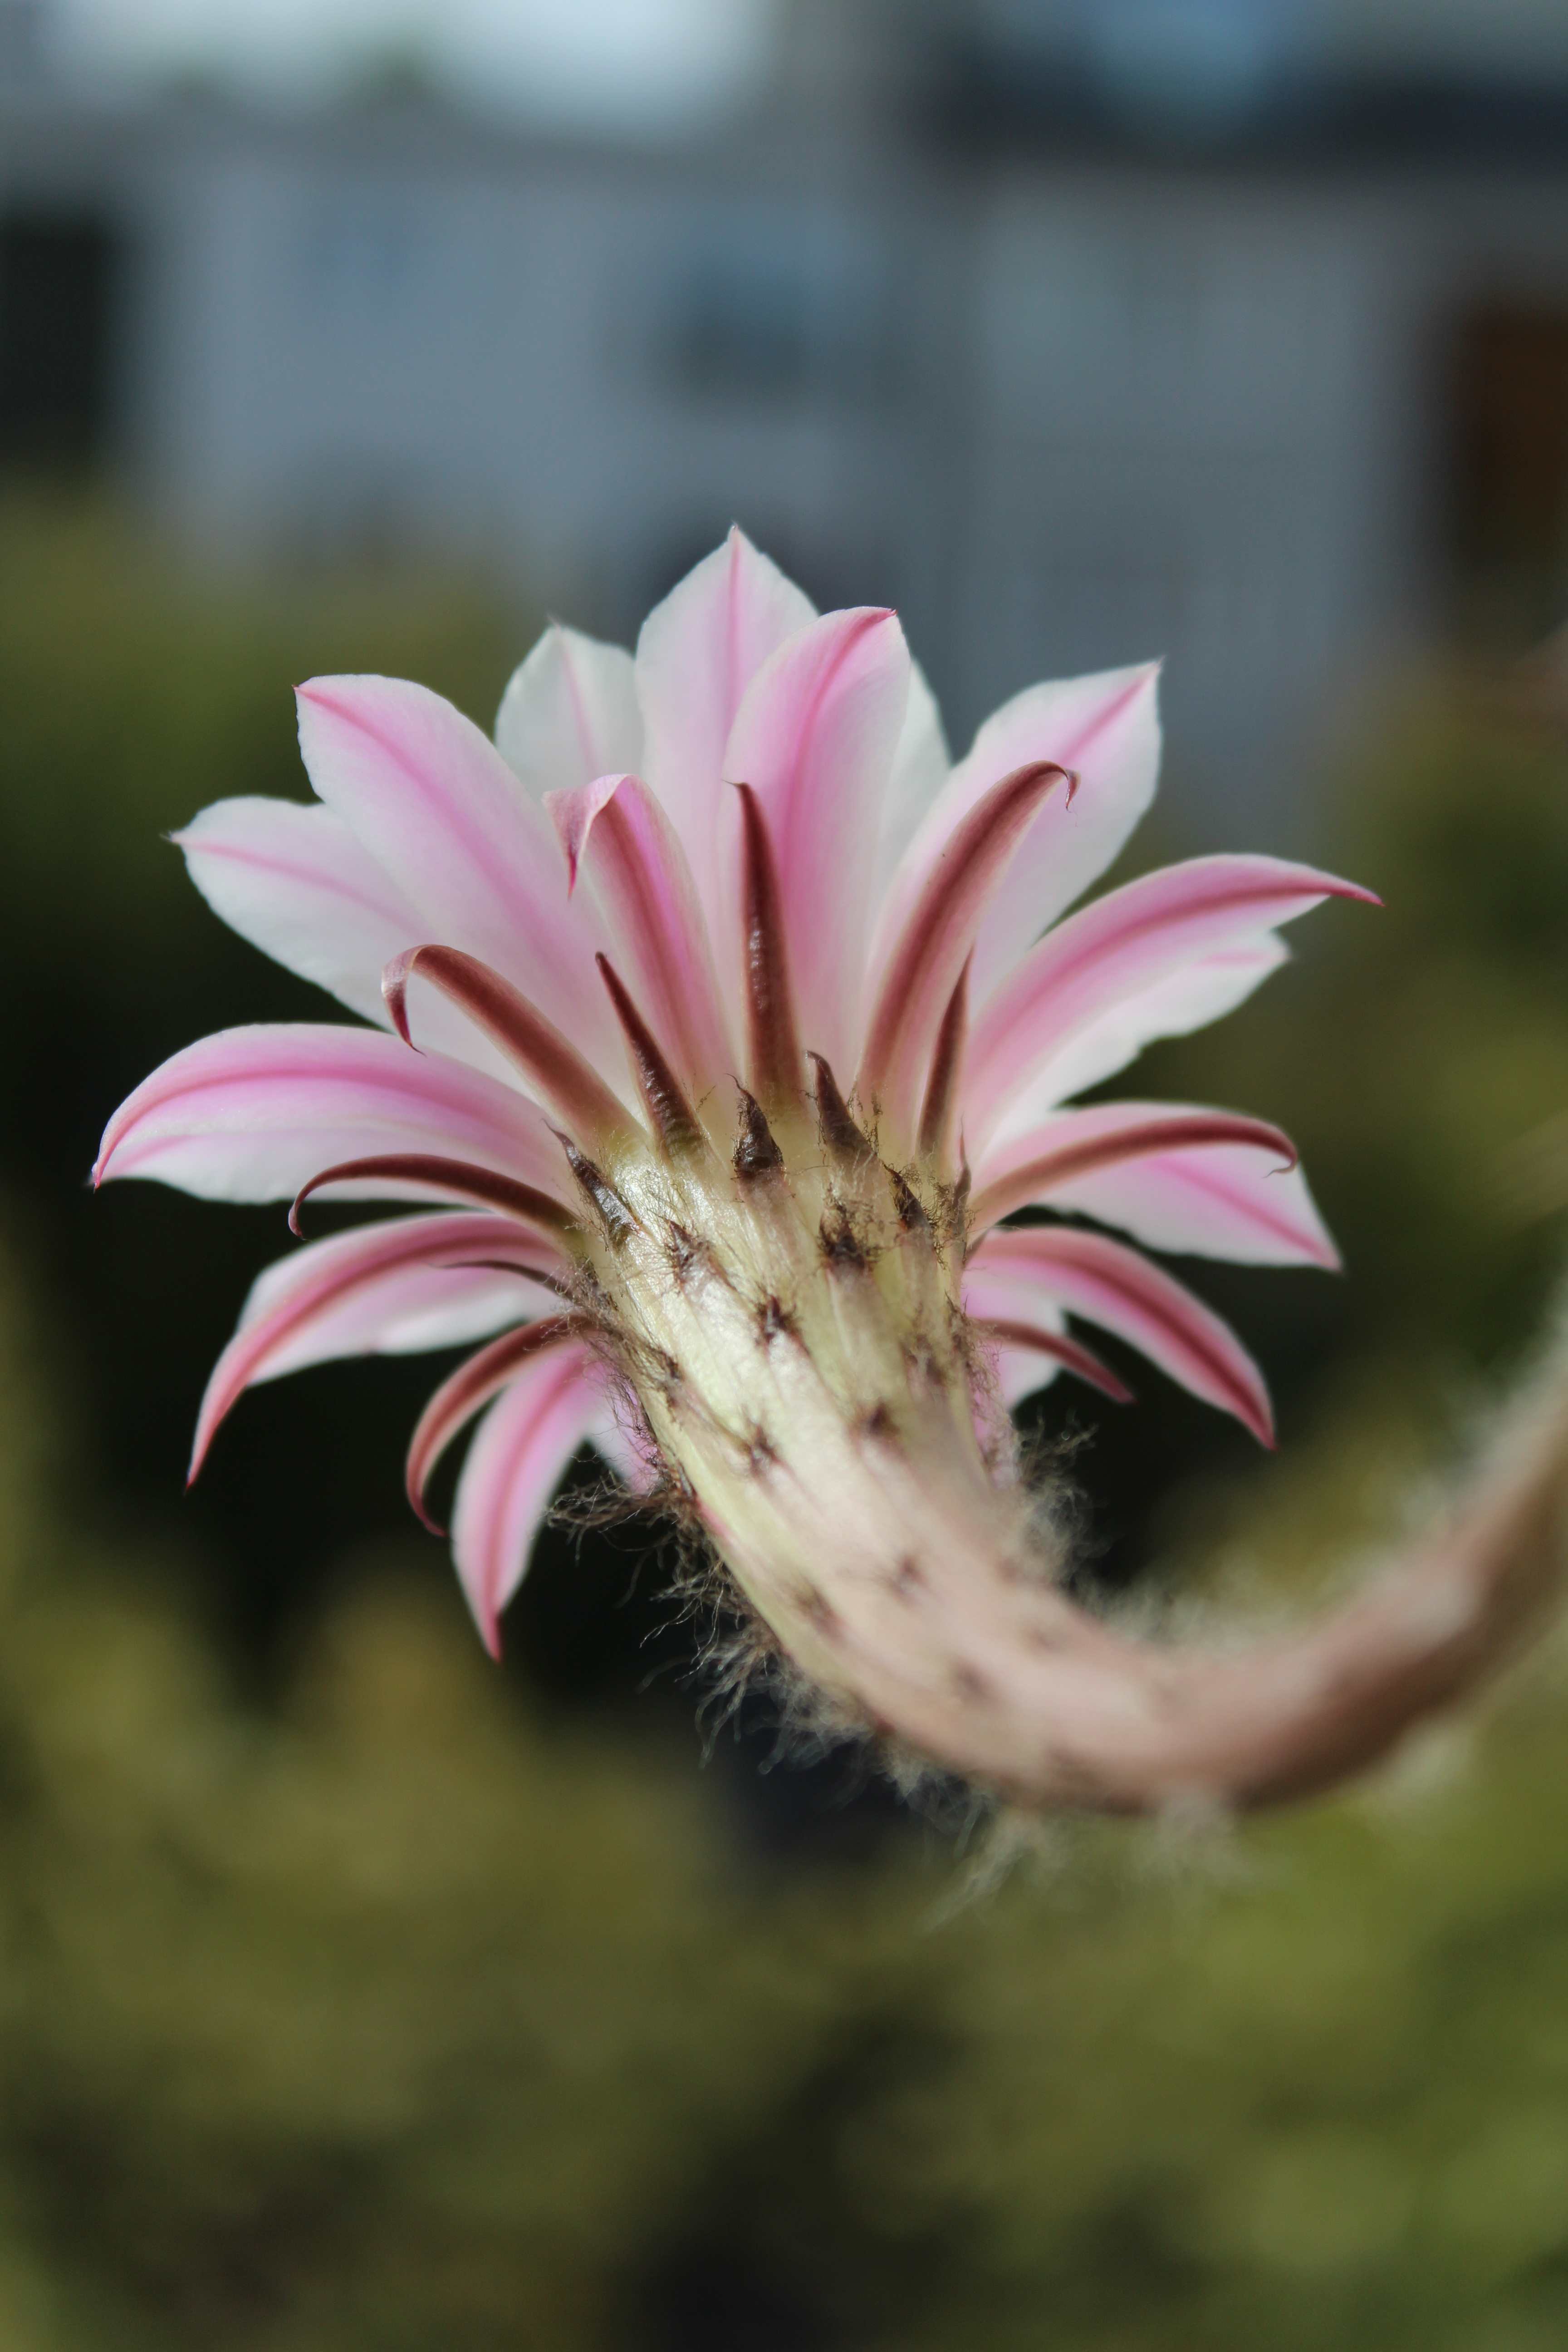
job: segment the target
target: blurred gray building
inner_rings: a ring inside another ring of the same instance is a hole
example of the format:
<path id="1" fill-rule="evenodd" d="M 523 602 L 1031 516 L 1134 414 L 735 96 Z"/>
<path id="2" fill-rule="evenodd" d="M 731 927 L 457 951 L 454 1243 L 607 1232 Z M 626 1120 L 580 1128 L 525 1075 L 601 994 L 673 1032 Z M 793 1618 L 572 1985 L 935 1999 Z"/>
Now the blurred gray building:
<path id="1" fill-rule="evenodd" d="M 195 547 L 246 562 L 421 546 L 479 552 L 566 614 L 617 634 L 736 516 L 823 600 L 896 600 L 961 735 L 992 702 L 1033 677 L 1166 653 L 1173 763 L 1188 827 L 1281 844 L 1300 826 L 1300 784 L 1363 680 L 1454 628 L 1521 638 L 1568 606 L 1568 14 L 1556 0 L 801 0 L 785 13 L 769 86 L 701 134 L 646 145 L 501 128 L 392 79 L 332 110 L 268 114 L 209 90 L 121 103 L 52 75 L 30 0 L 0 5 L 0 466 L 99 469 Z"/>

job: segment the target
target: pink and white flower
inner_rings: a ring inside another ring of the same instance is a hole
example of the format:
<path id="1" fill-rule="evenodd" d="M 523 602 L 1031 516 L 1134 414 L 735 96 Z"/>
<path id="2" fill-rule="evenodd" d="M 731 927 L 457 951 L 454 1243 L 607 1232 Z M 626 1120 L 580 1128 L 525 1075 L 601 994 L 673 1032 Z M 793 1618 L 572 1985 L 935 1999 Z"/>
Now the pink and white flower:
<path id="1" fill-rule="evenodd" d="M 1026 1513 L 1000 1410 L 1062 1371 L 1126 1397 L 1078 1327 L 1107 1330 L 1269 1443 L 1266 1384 L 1238 1337 L 1146 1250 L 1287 1266 L 1337 1263 L 1287 1138 L 1233 1110 L 1143 1101 L 1073 1105 L 1155 1040 L 1231 1011 L 1284 959 L 1280 928 L 1329 897 L 1372 895 L 1312 867 L 1259 856 L 1198 856 L 1080 904 L 1152 797 L 1161 745 L 1152 665 L 1026 689 L 989 719 L 956 765 L 894 613 L 868 607 L 821 614 L 737 530 L 647 619 L 635 655 L 552 625 L 507 687 L 493 741 L 436 694 L 376 676 L 316 679 L 299 692 L 300 744 L 315 802 L 222 801 L 178 836 L 198 889 L 241 935 L 336 996 L 359 1021 L 243 1027 L 193 1044 L 149 1076 L 109 1122 L 95 1178 L 153 1177 L 210 1198 L 306 1199 L 413 1202 L 415 1211 L 300 1246 L 260 1276 L 201 1406 L 192 1472 L 247 1386 L 332 1357 L 483 1343 L 430 1400 L 408 1457 L 416 1508 L 438 1456 L 482 1412 L 458 1487 L 453 1545 L 462 1586 L 489 1647 L 562 1472 L 584 1441 L 698 1522 L 784 1653 L 849 1710 L 997 1786 L 1072 1786 L 1074 1701 L 1057 1708 L 1052 1768 L 974 1728 L 1009 1642 L 1046 1651 L 1066 1603 L 1023 1564 Z M 964 1631 L 963 1577 L 1020 1590 L 1020 1622 Z M 943 1623 L 908 1651 L 903 1619 Z"/>

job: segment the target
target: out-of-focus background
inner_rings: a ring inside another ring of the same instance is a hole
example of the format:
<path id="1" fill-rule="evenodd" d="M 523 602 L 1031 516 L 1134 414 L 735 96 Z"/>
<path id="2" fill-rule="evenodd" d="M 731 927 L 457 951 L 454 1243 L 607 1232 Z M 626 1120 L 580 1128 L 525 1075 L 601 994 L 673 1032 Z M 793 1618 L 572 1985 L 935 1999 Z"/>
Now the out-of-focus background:
<path id="1" fill-rule="evenodd" d="M 1241 1104 L 1290 1126 L 1347 1255 L 1347 1277 L 1183 1267 L 1258 1347 L 1281 1408 L 1278 1460 L 1133 1363 L 1134 1412 L 1055 1387 L 1035 1412 L 1085 1491 L 1085 1584 L 1204 1613 L 1295 1606 L 1396 1534 L 1551 1308 L 1568 1202 L 1568 660 L 1550 634 L 1568 614 L 1568 24 L 1558 0 L 0 0 L 0 2343 L 19 2352 L 1028 2352 L 1555 2351 L 1568 2336 L 1568 1681 L 1559 1646 L 1367 1790 L 1268 1826 L 1059 1832 L 1018 1846 L 907 1815 L 845 1758 L 777 1763 L 761 1707 L 701 1751 L 689 1633 L 660 1601 L 654 1529 L 548 1538 L 509 1620 L 505 1669 L 481 1657 L 443 1558 L 403 1516 L 399 1454 L 434 1365 L 381 1361 L 313 1371 L 248 1397 L 189 1500 L 180 1491 L 194 1404 L 253 1271 L 286 1245 L 282 1217 L 84 1181 L 107 1112 L 161 1056 L 207 1028 L 326 1008 L 217 926 L 161 836 L 219 795 L 301 792 L 288 688 L 309 672 L 361 667 L 421 677 L 484 719 L 545 611 L 616 635 L 737 518 L 822 601 L 896 600 L 961 744 L 989 704 L 1035 677 L 1167 654 L 1168 782 L 1135 862 L 1216 843 L 1314 853 L 1383 891 L 1385 913 L 1331 907 L 1293 934 L 1298 960 L 1224 1029 L 1148 1056 L 1142 1090 Z"/>

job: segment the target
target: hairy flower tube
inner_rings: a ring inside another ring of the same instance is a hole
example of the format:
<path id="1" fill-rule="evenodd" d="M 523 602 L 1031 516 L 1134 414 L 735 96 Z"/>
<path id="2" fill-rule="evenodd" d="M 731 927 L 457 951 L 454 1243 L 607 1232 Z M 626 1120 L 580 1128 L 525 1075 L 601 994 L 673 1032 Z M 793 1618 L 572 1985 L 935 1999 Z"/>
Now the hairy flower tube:
<path id="1" fill-rule="evenodd" d="M 332 1357 L 482 1343 L 436 1391 L 412 1437 L 407 1484 L 416 1510 L 446 1449 L 480 1414 L 458 1485 L 452 1541 L 462 1586 L 489 1649 L 565 1465 L 587 1439 L 628 1483 L 701 1532 L 760 1643 L 820 1692 L 832 1718 L 1015 1801 L 1142 1811 L 1189 1796 L 1254 1804 L 1320 1786 L 1377 1752 L 1502 1647 L 1554 1538 L 1562 1477 L 1555 1422 L 1531 1424 L 1429 1553 L 1309 1631 L 1234 1653 L 1133 1643 L 1065 1598 L 1059 1538 L 1020 1472 L 1007 1407 L 1055 1376 L 1128 1394 L 1082 1332 L 1107 1330 L 1269 1443 L 1266 1385 L 1237 1337 L 1146 1249 L 1272 1265 L 1333 1265 L 1335 1255 L 1282 1133 L 1235 1111 L 1134 1100 L 1069 1107 L 1154 1040 L 1228 1012 L 1284 959 L 1279 927 L 1352 884 L 1267 856 L 1204 856 L 1079 903 L 1152 799 L 1160 748 L 1152 666 L 1027 688 L 986 721 L 957 765 L 891 611 L 816 612 L 737 530 L 648 616 L 634 656 L 552 625 L 508 686 L 494 740 L 420 686 L 370 676 L 317 679 L 300 691 L 300 743 L 316 803 L 234 799 L 204 811 L 179 838 L 198 888 L 238 932 L 344 1003 L 363 1024 L 262 1024 L 207 1037 L 164 1063 L 109 1122 L 96 1178 L 145 1176 L 231 1201 L 333 1199 L 413 1202 L 415 1210 L 302 1245 L 260 1276 L 201 1404 L 192 1472 L 247 1386 Z"/>

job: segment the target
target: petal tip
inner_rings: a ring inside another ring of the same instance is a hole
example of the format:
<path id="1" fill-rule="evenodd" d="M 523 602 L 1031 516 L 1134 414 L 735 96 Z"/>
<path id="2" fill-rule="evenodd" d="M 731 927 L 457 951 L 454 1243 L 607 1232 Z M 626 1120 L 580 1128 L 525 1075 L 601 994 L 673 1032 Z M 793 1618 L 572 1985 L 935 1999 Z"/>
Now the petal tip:
<path id="1" fill-rule="evenodd" d="M 569 899 L 574 895 L 579 874 L 581 854 L 585 835 L 581 824 L 574 822 L 573 795 L 569 790 L 552 790 L 542 794 L 542 804 L 554 828 L 567 866 L 567 896 Z"/>
<path id="2" fill-rule="evenodd" d="M 1277 1433 L 1271 1401 L 1260 1385 L 1257 1392 L 1237 1399 L 1234 1411 L 1264 1451 L 1277 1451 Z"/>
<path id="3" fill-rule="evenodd" d="M 404 1043 L 414 1048 L 407 1015 L 407 984 L 422 949 L 416 948 L 404 950 L 390 960 L 384 969 L 381 980 L 382 995 L 395 1031 Z"/>

